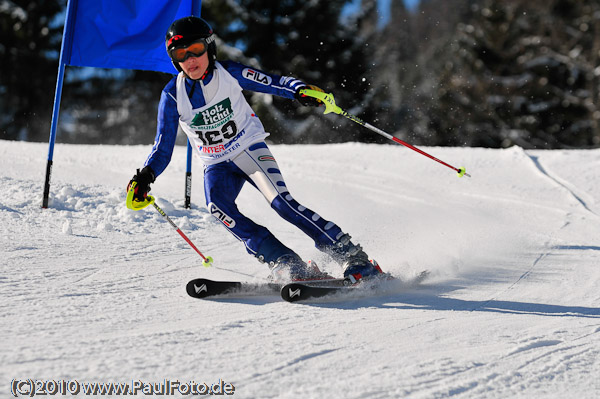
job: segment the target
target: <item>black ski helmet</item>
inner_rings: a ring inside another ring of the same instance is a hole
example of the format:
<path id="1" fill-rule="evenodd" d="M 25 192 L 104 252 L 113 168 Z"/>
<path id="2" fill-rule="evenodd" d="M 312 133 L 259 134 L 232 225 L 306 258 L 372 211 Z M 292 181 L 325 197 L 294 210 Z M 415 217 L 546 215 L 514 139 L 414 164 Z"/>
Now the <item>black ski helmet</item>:
<path id="1" fill-rule="evenodd" d="M 205 39 L 208 45 L 208 51 L 209 64 L 208 71 L 210 72 L 214 67 L 216 59 L 216 52 L 217 52 L 214 33 L 210 25 L 204 19 L 193 16 L 189 16 L 177 20 L 173 22 L 167 31 L 165 40 L 166 50 L 175 67 L 180 73 L 182 70 L 180 66 L 171 56 L 171 50 L 176 47 L 186 46 L 199 39 Z"/>

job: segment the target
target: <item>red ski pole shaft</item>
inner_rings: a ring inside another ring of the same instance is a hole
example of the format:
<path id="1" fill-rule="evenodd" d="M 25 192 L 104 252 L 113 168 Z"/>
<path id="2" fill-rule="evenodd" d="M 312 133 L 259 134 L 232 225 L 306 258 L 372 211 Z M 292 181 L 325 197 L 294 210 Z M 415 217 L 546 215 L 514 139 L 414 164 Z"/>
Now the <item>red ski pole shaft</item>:
<path id="1" fill-rule="evenodd" d="M 359 118 L 347 112 L 335 104 L 335 100 L 332 94 L 321 91 L 308 88 L 303 88 L 299 90 L 300 95 L 316 98 L 322 101 L 325 106 L 325 114 L 332 112 L 343 116 L 393 141 L 417 152 L 443 165 L 456 171 L 459 177 L 466 176 L 471 177 L 466 171 L 464 167 L 457 168 L 447 163 L 442 161 L 435 157 L 389 134 L 384 131 L 365 122 Z"/>
<path id="2" fill-rule="evenodd" d="M 152 204 L 155 208 L 169 223 L 179 234 L 203 259 L 203 266 L 208 267 L 212 264 L 213 260 L 211 256 L 205 257 L 201 252 L 193 243 L 181 230 L 169 217 L 156 203 L 157 202 L 152 202 Z"/>
<path id="3" fill-rule="evenodd" d="M 347 118 L 389 139 L 423 155 L 447 167 L 456 171 L 459 177 L 465 176 L 472 177 L 465 171 L 465 167 L 457 168 L 408 143 L 368 123 L 363 121 L 359 118 L 353 115 L 347 113 L 346 111 L 342 110 L 341 114 Z"/>

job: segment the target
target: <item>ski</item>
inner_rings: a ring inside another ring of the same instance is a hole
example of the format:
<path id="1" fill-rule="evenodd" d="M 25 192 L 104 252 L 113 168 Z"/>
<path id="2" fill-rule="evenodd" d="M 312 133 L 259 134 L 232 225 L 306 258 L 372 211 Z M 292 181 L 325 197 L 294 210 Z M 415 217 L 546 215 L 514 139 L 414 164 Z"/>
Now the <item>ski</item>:
<path id="1" fill-rule="evenodd" d="M 301 283 L 291 283 L 281 287 L 281 296 L 285 301 L 292 302 L 300 301 L 310 299 L 319 298 L 340 293 L 346 293 L 351 291 L 357 289 L 357 286 L 346 286 L 340 285 L 338 286 L 312 285 Z"/>
<path id="2" fill-rule="evenodd" d="M 395 278 L 388 274 L 382 278 L 376 278 L 363 281 L 350 285 L 348 279 L 340 279 L 332 280 L 330 284 L 326 281 L 317 285 L 311 283 L 295 282 L 287 284 L 282 287 L 280 292 L 282 299 L 288 302 L 294 302 L 327 297 L 335 297 L 336 295 L 344 297 L 348 294 L 357 293 L 363 294 L 368 292 L 381 290 L 383 292 L 391 290 L 394 291 L 394 287 L 410 288 L 420 284 L 429 276 L 430 271 L 422 271 L 412 279 L 404 282 Z M 392 283 L 386 287 L 386 282 Z"/>
<path id="3" fill-rule="evenodd" d="M 242 296 L 255 295 L 253 296 L 275 294 L 280 290 L 281 285 L 273 283 L 249 283 L 237 281 L 219 281 L 201 278 L 197 278 L 189 281 L 186 286 L 186 291 L 189 296 L 200 299 L 217 296 L 233 296 L 238 295 Z"/>
<path id="4" fill-rule="evenodd" d="M 189 281 L 186 286 L 186 291 L 189 296 L 200 299 L 219 296 L 253 296 L 278 294 L 285 283 L 261 282 L 221 281 L 207 279 L 201 278 L 197 278 Z M 301 281 L 304 283 L 317 286 L 322 285 L 342 285 L 345 279 L 325 279 L 321 280 L 311 280 Z"/>
<path id="5" fill-rule="evenodd" d="M 186 284 L 186 291 L 190 297 L 201 299 L 221 296 L 234 297 L 269 295 L 279 293 L 284 300 L 292 302 L 350 293 L 358 290 L 362 292 L 375 291 L 387 281 L 400 282 L 404 288 L 418 285 L 429 276 L 429 271 L 423 271 L 411 280 L 402 282 L 388 275 L 383 279 L 378 279 L 358 282 L 358 284 L 350 285 L 348 280 L 343 278 L 335 278 L 316 280 L 295 281 L 290 283 L 258 282 L 221 281 L 199 278 L 191 280 Z"/>

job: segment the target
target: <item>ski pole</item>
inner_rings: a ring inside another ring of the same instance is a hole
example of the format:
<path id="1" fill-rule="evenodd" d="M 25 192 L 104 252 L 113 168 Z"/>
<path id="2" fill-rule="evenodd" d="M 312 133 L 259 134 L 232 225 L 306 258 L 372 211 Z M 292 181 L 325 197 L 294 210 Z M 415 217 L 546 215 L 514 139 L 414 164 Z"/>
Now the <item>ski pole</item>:
<path id="1" fill-rule="evenodd" d="M 210 256 L 205 257 L 202 253 L 171 219 L 156 203 L 154 196 L 147 196 L 144 201 L 138 201 L 133 199 L 135 188 L 138 182 L 133 182 L 128 192 L 126 203 L 128 208 L 137 211 L 142 209 L 152 204 L 159 214 L 164 217 L 177 232 L 203 259 L 202 265 L 205 267 L 210 267 L 213 262 L 213 258 Z"/>
<path id="2" fill-rule="evenodd" d="M 332 112 L 343 116 L 358 124 L 363 126 L 393 141 L 419 153 L 457 172 L 458 177 L 466 176 L 471 177 L 466 171 L 464 167 L 457 168 L 445 162 L 394 136 L 374 126 L 347 112 L 336 105 L 332 93 L 326 93 L 310 89 L 301 89 L 299 93 L 321 100 L 325 105 L 325 109 L 324 114 Z"/>
<path id="3" fill-rule="evenodd" d="M 202 253 L 193 243 L 181 230 L 169 217 L 156 203 L 153 197 L 150 196 L 153 207 L 158 211 L 161 216 L 163 216 L 188 244 L 201 256 L 203 260 L 202 265 L 205 267 L 210 267 L 213 261 L 212 256 L 205 257 Z"/>

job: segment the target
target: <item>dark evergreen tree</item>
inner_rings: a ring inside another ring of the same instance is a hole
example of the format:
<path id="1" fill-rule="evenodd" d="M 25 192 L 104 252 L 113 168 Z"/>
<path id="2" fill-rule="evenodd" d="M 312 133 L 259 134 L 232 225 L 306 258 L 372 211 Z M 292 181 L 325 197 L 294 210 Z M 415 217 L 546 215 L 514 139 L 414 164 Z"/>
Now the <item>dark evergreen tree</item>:
<path id="1" fill-rule="evenodd" d="M 369 119 L 371 123 L 386 131 L 393 133 L 400 131 L 409 113 L 409 102 L 407 86 L 410 86 L 407 76 L 411 71 L 416 55 L 415 43 L 413 37 L 411 22 L 411 16 L 405 7 L 403 0 L 392 0 L 390 4 L 389 21 L 382 27 L 377 0 L 371 0 L 362 2 L 362 9 L 359 18 L 363 42 L 367 44 L 366 49 L 369 62 L 369 73 L 365 76 L 369 85 L 366 97 L 366 109 L 362 111 Z M 380 142 L 389 142 L 384 138 L 374 136 Z"/>
<path id="2" fill-rule="evenodd" d="M 46 0 L 34 1 L 17 0 L 5 1 L 0 7 L 0 110 L 0 139 L 14 139 L 38 141 L 48 140 L 57 69 L 62 30 L 62 26 L 54 22 L 63 7 L 58 0 Z"/>
<path id="3" fill-rule="evenodd" d="M 593 62 L 597 61 L 598 29 L 592 22 L 594 14 L 599 12 L 600 6 L 596 1 L 573 1 L 567 0 L 541 1 L 515 0 L 511 1 L 483 0 L 471 3 L 471 16 L 458 26 L 454 36 L 436 49 L 431 65 L 439 79 L 432 94 L 433 106 L 430 110 L 429 127 L 437 133 L 441 144 L 463 144 L 492 147 L 509 146 L 515 144 L 528 148 L 543 148 L 586 147 L 598 145 L 597 109 L 594 103 L 598 85 Z"/>
<path id="4" fill-rule="evenodd" d="M 358 38 L 356 21 L 346 22 L 342 20 L 341 13 L 348 0 L 313 1 L 291 0 L 282 1 L 262 0 L 240 0 L 235 2 L 204 1 L 203 6 L 203 16 L 215 23 L 215 28 L 223 42 L 219 47 L 226 55 L 269 71 L 285 75 L 294 75 L 327 91 L 333 91 L 339 104 L 346 107 L 360 106 L 368 85 L 363 79 L 369 62 L 364 55 L 364 43 Z M 333 116 L 322 117 L 322 110 L 307 109 L 285 100 L 274 98 L 272 105 L 264 96 L 253 95 L 251 101 L 271 134 L 271 140 L 278 142 L 298 142 L 304 140 L 315 142 L 346 141 L 359 137 L 365 133 L 342 118 Z M 341 130 L 337 133 L 330 133 L 333 124 Z M 268 112 L 261 112 L 261 108 L 269 108 Z M 243 53 L 232 51 L 234 46 Z"/>

